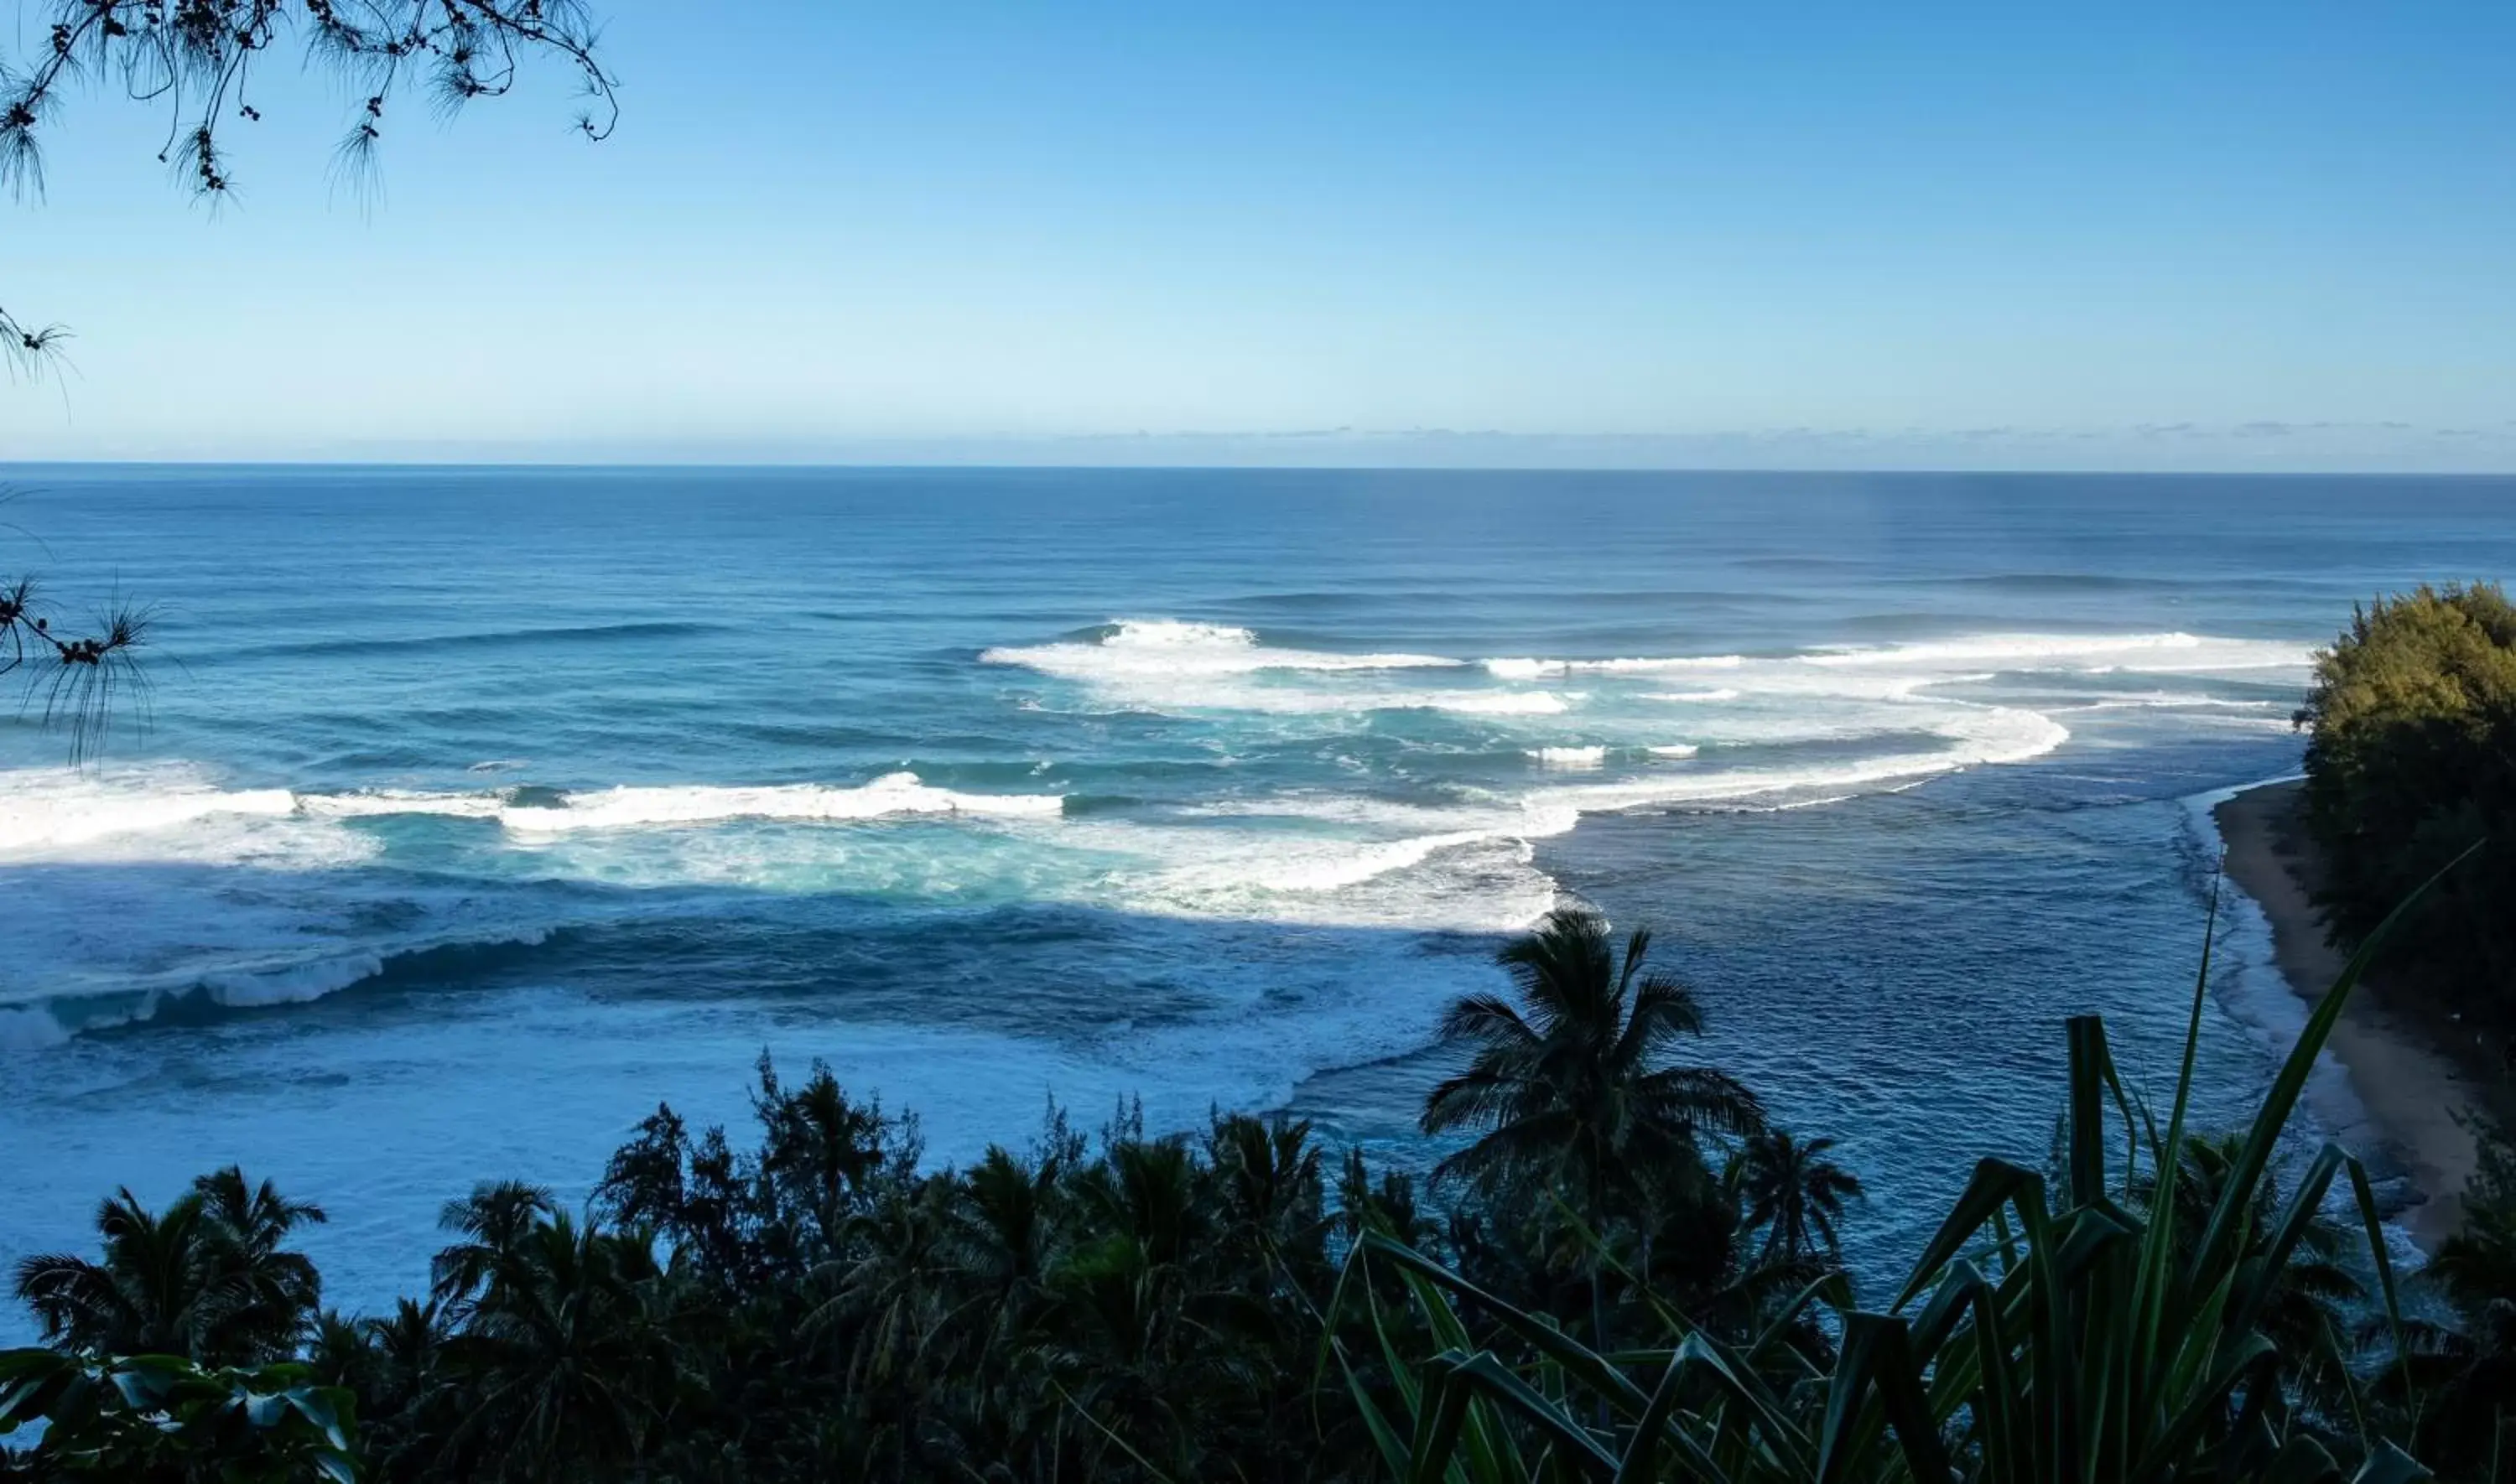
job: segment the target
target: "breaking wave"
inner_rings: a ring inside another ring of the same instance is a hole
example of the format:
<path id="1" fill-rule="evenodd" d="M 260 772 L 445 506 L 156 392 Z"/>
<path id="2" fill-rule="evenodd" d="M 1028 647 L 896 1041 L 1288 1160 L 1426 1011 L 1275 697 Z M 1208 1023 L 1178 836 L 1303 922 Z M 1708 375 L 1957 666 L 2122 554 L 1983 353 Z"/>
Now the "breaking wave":
<path id="1" fill-rule="evenodd" d="M 1529 756 L 1543 765 L 1556 768 L 1578 769 L 1596 768 L 1604 764 L 1609 750 L 1603 746 L 1572 746 L 1568 747 L 1544 747 L 1529 750 Z"/>
<path id="2" fill-rule="evenodd" d="M 0 773 L 0 857 L 51 856 L 130 837 L 182 837 L 187 826 L 260 820 L 335 821 L 401 816 L 429 816 L 494 821 L 513 833 L 532 835 L 716 823 L 741 819 L 845 822 L 913 815 L 1028 818 L 1056 817 L 1064 808 L 1063 795 L 983 795 L 930 787 L 909 771 L 887 774 L 860 786 L 634 786 L 554 795 L 553 791 L 449 792 L 380 790 L 346 793 L 299 793 L 284 789 L 222 790 L 189 766 L 170 765 L 93 776 L 51 769 Z"/>
<path id="3" fill-rule="evenodd" d="M 981 663 L 1020 666 L 1062 678 L 1091 681 L 1251 675 L 1272 670 L 1335 673 L 1454 667 L 1461 662 L 1435 656 L 1401 653 L 1353 654 L 1274 647 L 1260 643 L 1255 633 L 1245 628 L 1169 620 L 1123 620 L 1105 627 L 1095 638 L 1034 646 L 994 647 L 981 652 Z"/>
<path id="4" fill-rule="evenodd" d="M 1054 684 L 1175 721 L 1071 707 L 1048 730 L 961 745 L 979 757 L 928 767 L 957 788 L 902 769 L 839 784 L 638 784 L 563 790 L 528 783 L 527 764 L 471 745 L 437 775 L 447 787 L 236 788 L 194 764 L 0 771 L 0 870 L 32 923 L 0 969 L 0 1045 L 29 1045 L 184 1008 L 240 1009 L 318 1000 L 445 942 L 530 942 L 599 890 L 853 895 L 914 904 L 1061 903 L 1132 915 L 1469 932 L 1509 931 L 1547 910 L 1557 891 L 1533 849 L 1590 813 L 1638 808 L 1797 808 L 2048 754 L 2086 728 L 2285 722 L 2268 691 L 2311 659 L 2304 646 L 2188 635 L 2004 636 L 1782 653 L 1465 660 L 1413 652 L 1333 652 L 1217 624 L 1136 619 L 1045 644 L 985 649 L 978 659 L 1048 681 L 1038 693 L 995 701 L 1009 718 L 1067 705 Z M 2157 688 L 2076 677 L 2158 675 Z M 889 821 L 898 829 L 793 829 Z"/>
<path id="5" fill-rule="evenodd" d="M 1059 817 L 1065 808 L 1062 795 L 975 795 L 931 787 L 909 772 L 897 772 L 853 789 L 802 785 L 751 788 L 710 787 L 619 787 L 601 793 L 570 795 L 564 807 L 506 805 L 497 814 L 503 825 L 522 834 L 713 823 L 740 819 L 815 821 L 856 821 L 905 815 L 966 815 L 996 818 Z"/>
<path id="6" fill-rule="evenodd" d="M 273 952 L 227 969 L 145 976 L 106 986 L 78 987 L 0 1001 L 0 1052 L 33 1050 L 61 1044 L 77 1035 L 141 1025 L 162 1020 L 311 1003 L 387 974 L 401 964 L 449 950 L 540 946 L 554 929 L 537 926 L 477 931 L 452 930 L 371 950 L 323 953 L 294 958 Z"/>

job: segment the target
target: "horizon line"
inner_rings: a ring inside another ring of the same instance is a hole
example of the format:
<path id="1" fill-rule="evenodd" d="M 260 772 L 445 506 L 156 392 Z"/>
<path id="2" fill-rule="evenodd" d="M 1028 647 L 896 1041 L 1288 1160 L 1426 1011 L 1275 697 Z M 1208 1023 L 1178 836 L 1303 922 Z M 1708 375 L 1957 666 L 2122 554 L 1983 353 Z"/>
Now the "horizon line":
<path id="1" fill-rule="evenodd" d="M 1111 463 L 956 460 L 743 459 L 670 458 L 627 459 L 510 458 L 342 458 L 286 455 L 237 458 L 0 458 L 0 475 L 12 470 L 324 470 L 631 473 L 666 471 L 775 472 L 1172 473 L 1689 475 L 1736 474 L 1788 476 L 1942 477 L 2204 478 L 2234 480 L 2406 478 L 2489 481 L 2516 478 L 2516 464 L 2502 469 L 2453 470 L 2373 466 L 2322 469 L 2232 469 L 2223 467 L 1907 466 L 1697 464 L 1693 465 L 1360 463 L 1356 464 L 1209 463 Z"/>

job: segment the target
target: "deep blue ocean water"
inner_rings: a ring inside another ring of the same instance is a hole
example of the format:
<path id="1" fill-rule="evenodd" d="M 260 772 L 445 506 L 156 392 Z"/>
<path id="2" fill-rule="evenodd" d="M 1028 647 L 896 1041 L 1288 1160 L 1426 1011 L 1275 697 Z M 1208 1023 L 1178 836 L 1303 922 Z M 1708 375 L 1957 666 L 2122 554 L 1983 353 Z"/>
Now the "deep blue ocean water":
<path id="1" fill-rule="evenodd" d="M 231 1159 L 332 1211 L 311 1242 L 342 1304 L 372 1308 L 423 1282 L 436 1206 L 482 1177 L 523 1175 L 581 1196 L 631 1124 L 664 1098 L 697 1119 L 739 1119 L 752 1059 L 827 1060 L 851 1087 L 918 1112 L 938 1161 L 1027 1137 L 1053 1096 L 1088 1125 L 1127 1095 L 1159 1127 L 1195 1124 L 1213 1105 L 1294 1109 L 1400 1163 L 1447 999 L 1493 983 L 1497 938 L 1571 896 L 1660 929 L 1658 955 L 1698 987 L 1713 1027 L 1699 1053 L 1743 1075 L 1802 1133 L 1835 1134 L 1871 1190 L 1853 1253 L 1878 1266 L 1908 1248 L 1980 1153 L 2045 1153 L 2067 1012 L 2102 1010 L 2135 1072 L 2162 1081 L 2200 953 L 2214 846 L 2199 799 L 2293 768 L 2307 658 L 2373 593 L 2516 569 L 2516 480 L 1397 473 L 16 469 L 0 569 L 36 568 L 63 598 L 145 597 L 161 609 L 152 724 L 72 772 L 59 733 L 0 724 L 0 1259 L 81 1242 L 94 1201 L 121 1182 L 155 1200 Z M 2205 1026 L 2203 1118 L 2235 1120 L 2261 1087 L 2294 1013 L 2240 903 Z M 2315 1117 L 2347 1125 L 2346 1089 L 2325 1087 Z"/>

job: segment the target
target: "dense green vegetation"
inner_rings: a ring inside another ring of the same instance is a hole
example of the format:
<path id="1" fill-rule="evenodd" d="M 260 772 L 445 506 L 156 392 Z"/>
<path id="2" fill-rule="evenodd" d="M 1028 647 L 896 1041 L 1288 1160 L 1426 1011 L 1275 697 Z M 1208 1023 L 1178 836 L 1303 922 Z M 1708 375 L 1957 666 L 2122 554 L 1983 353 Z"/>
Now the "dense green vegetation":
<path id="1" fill-rule="evenodd" d="M 2318 660 L 2314 688 L 2297 721 L 2312 731 L 2306 754 L 2307 827 L 2322 848 L 2327 879 L 2319 901 L 2337 939 L 2355 944 L 2414 886 L 2480 840 L 2516 841 L 2516 608 L 2496 584 L 2418 589 L 2355 612 L 2350 626 Z M 2437 998 L 2504 1026 L 2516 1020 L 2516 848 L 2487 849 L 2442 885 L 2397 954 Z"/>
<path id="2" fill-rule="evenodd" d="M 50 1430 L 0 1468 L 27 1478 L 728 1480 L 1714 1480 L 2419 1478 L 2408 1447 L 2472 1477 L 2495 1477 L 2516 1275 L 2516 1200 L 2491 1206 L 2439 1268 L 2474 1318 L 2452 1328 L 2402 1320 L 2363 1172 L 2331 1148 L 2275 1188 L 2276 1146 L 2313 1060 L 2368 953 L 2325 1000 L 2250 1129 L 2205 1138 L 2185 1126 L 2201 978 L 2173 1106 L 2155 1110 L 2127 1095 L 2097 1021 L 2073 1021 L 2056 1170 L 1985 1160 L 1904 1284 L 1857 1298 L 1834 1245 L 1861 1193 L 1822 1141 L 1772 1129 L 1747 1089 L 1672 1054 L 1702 1023 L 1691 994 L 1644 968 L 1647 936 L 1616 944 L 1596 916 L 1563 912 L 1502 955 L 1518 993 L 1463 1001 L 1444 1027 L 1460 1059 L 1424 1118 L 1451 1141 L 1429 1186 L 1327 1153 L 1303 1123 L 1220 1114 L 1197 1135 L 1152 1135 L 1126 1111 L 1089 1137 L 1055 1111 L 1024 1149 L 992 1148 L 970 1169 L 926 1170 L 913 1122 L 849 1096 L 822 1068 L 791 1085 L 763 1059 L 747 1147 L 660 1107 L 617 1153 L 582 1213 L 526 1184 L 486 1184 L 448 1206 L 428 1294 L 362 1320 L 321 1309 L 319 1278 L 290 1239 L 325 1214 L 224 1170 L 157 1213 L 123 1193 L 99 1211 L 100 1256 L 30 1258 L 16 1277 L 51 1346 L 0 1357 L 0 1431 L 44 1419 Z"/>

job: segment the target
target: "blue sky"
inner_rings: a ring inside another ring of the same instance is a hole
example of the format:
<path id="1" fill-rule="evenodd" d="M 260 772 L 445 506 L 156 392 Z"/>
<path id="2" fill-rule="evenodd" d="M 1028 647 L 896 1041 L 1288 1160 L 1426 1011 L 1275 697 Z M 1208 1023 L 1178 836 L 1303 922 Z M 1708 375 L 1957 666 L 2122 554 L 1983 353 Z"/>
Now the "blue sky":
<path id="1" fill-rule="evenodd" d="M 232 130 L 241 197 L 214 215 L 189 203 L 155 161 L 163 118 L 103 93 L 76 97 L 53 138 L 45 199 L 0 206 L 0 306 L 76 329 L 61 388 L 0 388 L 0 457 L 783 459 L 2516 470 L 2516 5 L 1966 6 L 735 5 L 597 0 L 626 112 L 608 144 L 572 140 L 566 79 L 555 70 L 442 126 L 406 104 L 387 134 L 381 201 L 363 212 L 327 168 L 347 102 L 285 61 L 261 85 L 265 122 Z"/>

